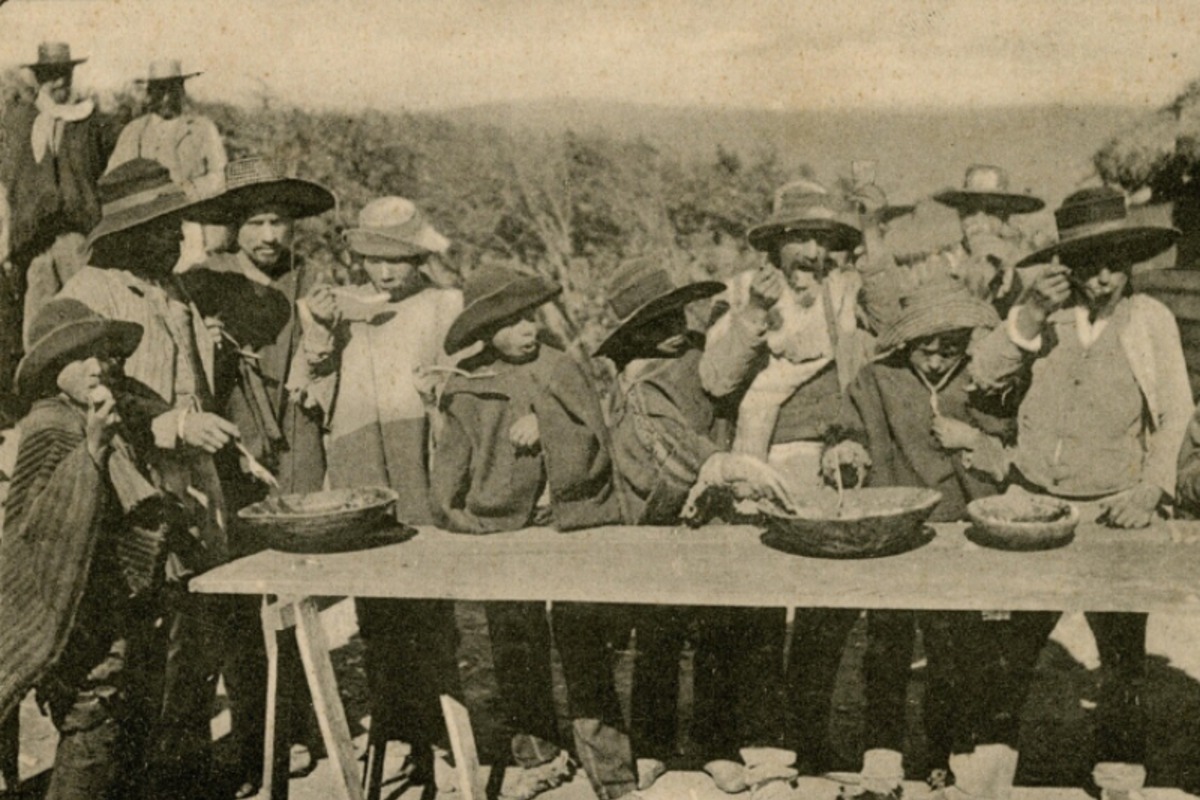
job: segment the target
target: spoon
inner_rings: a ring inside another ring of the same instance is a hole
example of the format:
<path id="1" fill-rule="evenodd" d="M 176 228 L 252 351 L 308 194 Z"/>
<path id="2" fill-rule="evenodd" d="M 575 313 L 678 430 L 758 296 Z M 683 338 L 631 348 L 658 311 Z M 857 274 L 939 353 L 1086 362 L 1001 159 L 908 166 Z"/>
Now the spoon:
<path id="1" fill-rule="evenodd" d="M 280 485 L 276 477 L 260 463 L 240 441 L 235 442 L 238 451 L 245 459 L 247 463 L 247 469 L 251 475 L 271 488 L 274 493 L 278 494 L 280 491 Z"/>
<path id="2" fill-rule="evenodd" d="M 837 494 L 837 514 L 840 518 L 842 514 L 844 502 L 844 488 L 840 464 L 835 471 L 835 479 Z"/>

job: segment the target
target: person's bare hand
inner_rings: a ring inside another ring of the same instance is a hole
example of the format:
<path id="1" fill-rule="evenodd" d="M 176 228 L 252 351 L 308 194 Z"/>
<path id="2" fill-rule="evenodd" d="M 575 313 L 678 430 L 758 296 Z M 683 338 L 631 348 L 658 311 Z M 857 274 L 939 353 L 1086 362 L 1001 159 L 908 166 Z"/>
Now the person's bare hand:
<path id="1" fill-rule="evenodd" d="M 1050 314 L 1067 303 L 1071 295 L 1071 283 L 1069 277 L 1069 269 L 1055 259 L 1035 279 L 1023 296 L 1018 324 L 1022 335 L 1031 338 L 1039 333 Z"/>
<path id="2" fill-rule="evenodd" d="M 1158 506 L 1164 494 L 1159 487 L 1143 482 L 1128 490 L 1117 495 L 1105 503 L 1106 510 L 1102 517 L 1109 526 L 1120 528 L 1140 528 L 1148 526 L 1155 518 Z"/>
<path id="3" fill-rule="evenodd" d="M 203 322 L 208 333 L 213 346 L 219 347 L 225 342 L 225 325 L 218 317 L 212 316 L 207 316 L 203 318 Z"/>
<path id="4" fill-rule="evenodd" d="M 861 485 L 865 479 L 867 472 L 872 465 L 872 460 L 867 450 L 862 444 L 852 441 L 843 441 L 825 450 L 821 458 L 821 469 L 823 477 L 830 483 L 836 483 L 839 472 L 843 466 L 853 467 L 857 480 L 851 485 L 856 486 Z"/>
<path id="5" fill-rule="evenodd" d="M 512 444 L 519 450 L 533 450 L 539 445 L 540 435 L 537 417 L 534 413 L 528 413 L 513 423 L 509 430 L 509 438 Z"/>
<path id="6" fill-rule="evenodd" d="M 99 386 L 90 392 L 88 409 L 85 422 L 85 434 L 88 451 L 94 461 L 99 462 L 108 446 L 115 431 L 115 427 L 120 421 L 120 417 L 116 410 L 115 398 L 107 387 Z"/>
<path id="7" fill-rule="evenodd" d="M 192 412 L 185 415 L 182 430 L 182 438 L 185 443 L 211 453 L 215 453 L 224 447 L 233 439 L 239 438 L 240 434 L 238 427 L 233 423 L 215 414 L 204 412 Z"/>
<path id="8" fill-rule="evenodd" d="M 857 204 L 861 214 L 870 216 L 876 214 L 887 206 L 887 197 L 885 192 L 878 186 L 874 184 L 868 184 L 854 189 L 849 198 Z"/>
<path id="9" fill-rule="evenodd" d="M 429 369 L 422 365 L 418 365 L 413 368 L 412 373 L 413 386 L 427 405 L 435 405 L 439 390 L 445 382 L 446 378 L 444 373 Z"/>
<path id="10" fill-rule="evenodd" d="M 686 499 L 680 516 L 686 520 L 693 520 L 700 512 L 700 500 L 711 487 L 725 487 L 736 499 L 768 500 L 789 513 L 795 511 L 796 505 L 784 477 L 775 469 L 763 461 L 748 454 L 720 452 L 710 456 L 700 468 L 697 478 Z"/>
<path id="11" fill-rule="evenodd" d="M 314 319 L 325 327 L 331 327 L 338 321 L 339 311 L 336 297 L 331 286 L 324 284 L 317 284 L 307 294 L 305 301 Z"/>
<path id="12" fill-rule="evenodd" d="M 983 435 L 979 430 L 967 423 L 935 414 L 932 425 L 932 432 L 941 447 L 948 450 L 954 450 L 975 449 Z"/>
<path id="13" fill-rule="evenodd" d="M 764 315 L 778 302 L 782 295 L 786 285 L 785 279 L 781 271 L 770 265 L 764 265 L 754 275 L 751 282 L 749 292 L 749 300 L 750 308 Z"/>

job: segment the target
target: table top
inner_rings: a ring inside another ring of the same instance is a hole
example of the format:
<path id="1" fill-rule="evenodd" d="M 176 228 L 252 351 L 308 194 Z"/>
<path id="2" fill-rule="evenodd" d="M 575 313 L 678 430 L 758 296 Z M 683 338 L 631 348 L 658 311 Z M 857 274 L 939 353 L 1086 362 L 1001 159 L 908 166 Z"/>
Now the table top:
<path id="1" fill-rule="evenodd" d="M 368 550 L 337 554 L 301 555 L 268 550 L 228 563 L 190 581 L 192 591 L 207 593 L 489 600 L 538 600 L 695 605 L 991 610 L 1073 610 L 1200 613 L 1200 522 L 1167 522 L 1139 531 L 1121 531 L 1081 524 L 1072 543 L 1059 549 L 1036 552 L 1010 552 L 980 547 L 967 539 L 964 524 L 933 524 L 934 538 L 926 545 L 899 555 L 863 560 L 833 560 L 792 555 L 769 547 L 761 541 L 762 530 L 751 526 L 663 527 L 614 526 L 567 533 L 535 528 L 483 536 L 455 534 L 424 526 L 411 540 Z"/>

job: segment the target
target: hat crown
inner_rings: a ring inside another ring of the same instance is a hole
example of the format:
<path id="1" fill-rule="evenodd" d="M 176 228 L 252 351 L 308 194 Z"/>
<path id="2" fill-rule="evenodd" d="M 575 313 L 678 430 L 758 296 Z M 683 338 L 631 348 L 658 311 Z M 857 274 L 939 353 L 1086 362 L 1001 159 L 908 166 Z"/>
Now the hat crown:
<path id="1" fill-rule="evenodd" d="M 73 63 L 69 44 L 65 42 L 52 41 L 39 43 L 37 51 L 38 55 L 37 65 L 65 65 Z"/>
<path id="2" fill-rule="evenodd" d="M 158 162 L 150 159 L 138 158 L 122 164 L 100 178 L 97 184 L 102 205 L 106 207 L 118 204 L 140 195 L 153 193 L 157 196 L 173 194 L 183 194 L 183 190 L 176 186 L 171 180 L 169 170 Z"/>
<path id="3" fill-rule="evenodd" d="M 622 262 L 614 273 L 608 289 L 608 303 L 618 319 L 624 321 L 649 302 L 673 291 L 677 288 L 666 270 L 659 266 L 654 259 L 647 257 L 639 257 Z"/>
<path id="4" fill-rule="evenodd" d="M 849 204 L 842 198 L 831 194 L 827 188 L 818 182 L 806 179 L 799 179 L 778 188 L 775 193 L 773 201 L 773 216 L 777 218 L 789 218 L 802 219 L 810 217 L 828 218 L 833 213 L 841 213 L 849 210 Z"/>
<path id="5" fill-rule="evenodd" d="M 412 201 L 398 196 L 388 196 L 375 199 L 365 205 L 359 213 L 358 224 L 360 228 L 367 228 L 388 229 L 420 224 L 420 211 Z"/>
<path id="6" fill-rule="evenodd" d="M 150 63 L 147 75 L 147 81 L 159 81 L 177 79 L 181 79 L 185 77 L 182 69 L 182 65 L 180 59 L 164 59 L 153 61 Z"/>
<path id="7" fill-rule="evenodd" d="M 1010 193 L 1010 182 L 1008 172 L 999 166 L 983 164 L 976 164 L 968 167 L 964 178 L 964 191 L 979 192 Z"/>
<path id="8" fill-rule="evenodd" d="M 225 189 L 228 191 L 246 186 L 277 181 L 281 179 L 275 169 L 262 156 L 252 156 L 241 159 L 230 161 L 225 168 Z"/>
<path id="9" fill-rule="evenodd" d="M 469 306 L 480 299 L 497 292 L 509 285 L 525 279 L 539 277 L 532 274 L 497 264 L 488 264 L 480 267 L 471 272 L 464 281 L 463 288 L 464 305 Z"/>
<path id="10" fill-rule="evenodd" d="M 104 318 L 80 301 L 67 298 L 59 298 L 48 301 L 34 318 L 29 329 L 30 350 L 37 346 L 39 342 L 58 329 L 68 325 L 91 321 L 104 322 Z"/>
<path id="11" fill-rule="evenodd" d="M 1083 189 L 1070 194 L 1055 212 L 1055 218 L 1060 240 L 1065 240 L 1078 237 L 1099 225 L 1120 225 L 1126 220 L 1127 211 L 1124 193 L 1110 187 L 1103 186 Z"/>

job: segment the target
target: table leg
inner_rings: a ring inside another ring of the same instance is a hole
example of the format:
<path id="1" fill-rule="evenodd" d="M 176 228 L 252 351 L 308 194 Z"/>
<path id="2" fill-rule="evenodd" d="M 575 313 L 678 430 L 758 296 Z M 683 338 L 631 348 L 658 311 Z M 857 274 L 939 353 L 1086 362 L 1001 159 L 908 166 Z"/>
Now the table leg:
<path id="1" fill-rule="evenodd" d="M 260 796 L 264 800 L 287 800 L 289 788 L 288 783 L 290 765 L 287 716 L 286 709 L 280 709 L 280 701 L 285 693 L 281 684 L 280 653 L 279 638 L 288 634 L 295 623 L 294 608 L 291 603 L 264 598 L 262 610 L 263 628 L 268 662 L 263 775 Z"/>
<path id="2" fill-rule="evenodd" d="M 315 601 L 307 596 L 293 601 L 298 645 L 311 693 L 315 711 L 331 764 L 337 779 L 338 795 L 345 800 L 362 800 L 363 795 L 348 724 L 338 691 L 326 638 Z"/>

